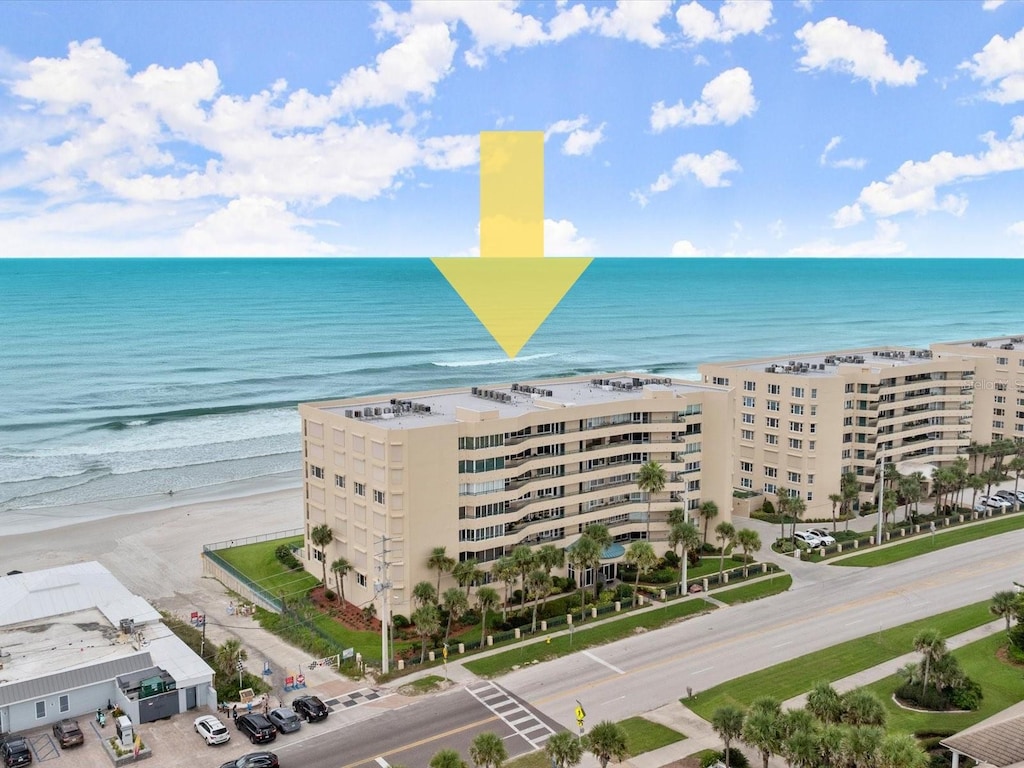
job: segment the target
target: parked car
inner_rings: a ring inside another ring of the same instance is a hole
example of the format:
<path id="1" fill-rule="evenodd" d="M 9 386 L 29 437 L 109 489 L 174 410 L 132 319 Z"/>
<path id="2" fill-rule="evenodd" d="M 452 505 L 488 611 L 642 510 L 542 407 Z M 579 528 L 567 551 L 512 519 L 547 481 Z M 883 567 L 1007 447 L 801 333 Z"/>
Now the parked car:
<path id="1" fill-rule="evenodd" d="M 836 544 L 836 539 L 824 529 L 810 529 L 808 532 L 818 536 L 821 541 L 821 546 L 830 546 Z"/>
<path id="2" fill-rule="evenodd" d="M 276 754 L 269 752 L 256 752 L 247 754 L 223 764 L 220 768 L 279 768 L 279 762 Z"/>
<path id="3" fill-rule="evenodd" d="M 300 730 L 301 726 L 301 721 L 298 715 L 292 710 L 282 707 L 271 709 L 268 715 L 268 719 L 270 720 L 280 733 L 290 733 Z"/>
<path id="4" fill-rule="evenodd" d="M 973 510 L 976 512 L 981 513 L 987 512 L 990 508 L 984 501 L 978 499 L 973 506 Z"/>
<path id="5" fill-rule="evenodd" d="M 292 705 L 294 711 L 308 722 L 318 721 L 327 718 L 329 710 L 319 697 L 311 695 L 304 695 L 293 700 Z"/>
<path id="6" fill-rule="evenodd" d="M 1011 507 L 1012 503 L 998 496 L 988 496 L 979 499 L 984 503 L 991 508 L 998 509 Z"/>
<path id="7" fill-rule="evenodd" d="M 230 740 L 230 734 L 226 726 L 216 717 L 212 715 L 204 715 L 195 719 L 194 723 L 194 727 L 197 733 L 201 735 L 208 745 L 213 745 L 225 743 Z"/>
<path id="8" fill-rule="evenodd" d="M 76 720 L 68 719 L 64 719 L 53 725 L 52 730 L 54 736 L 62 748 L 84 744 L 84 734 Z"/>
<path id="9" fill-rule="evenodd" d="M 1015 505 L 1020 502 L 1019 496 L 1010 490 L 999 490 L 995 495 L 1009 502 L 1011 506 Z"/>
<path id="10" fill-rule="evenodd" d="M 27 741 L 24 737 L 16 736 L 9 736 L 0 741 L 0 759 L 2 759 L 4 768 L 13 768 L 17 766 L 30 765 L 33 761 L 33 757 Z"/>
<path id="11" fill-rule="evenodd" d="M 805 545 L 809 548 L 816 548 L 822 545 L 820 537 L 808 531 L 796 531 L 794 534 L 794 543 L 799 546 L 801 543 Z"/>
<path id="12" fill-rule="evenodd" d="M 277 732 L 273 725 L 264 715 L 257 713 L 248 713 L 238 716 L 235 722 L 238 730 L 246 734 L 252 744 L 275 741 Z"/>

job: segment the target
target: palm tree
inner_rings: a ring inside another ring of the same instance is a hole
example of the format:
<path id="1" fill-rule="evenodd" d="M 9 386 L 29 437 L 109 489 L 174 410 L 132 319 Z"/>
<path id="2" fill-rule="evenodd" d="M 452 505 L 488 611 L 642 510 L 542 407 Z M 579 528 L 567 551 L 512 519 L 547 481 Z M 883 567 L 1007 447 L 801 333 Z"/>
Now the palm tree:
<path id="1" fill-rule="evenodd" d="M 719 706 L 713 713 L 710 720 L 712 727 L 722 740 L 724 745 L 725 760 L 726 768 L 730 767 L 730 751 L 732 742 L 742 736 L 744 721 L 744 713 L 737 707 L 730 705 Z"/>
<path id="2" fill-rule="evenodd" d="M 424 661 L 426 653 L 426 645 L 428 638 L 435 636 L 440 631 L 441 615 L 436 603 L 426 602 L 414 611 L 410 617 L 415 627 L 416 633 L 421 639 L 421 655 L 420 664 Z"/>
<path id="3" fill-rule="evenodd" d="M 583 620 L 584 602 L 583 596 L 584 592 L 583 579 L 586 570 L 599 567 L 602 550 L 597 543 L 587 535 L 583 535 L 572 547 L 568 555 L 569 562 L 573 565 L 579 589 L 581 604 L 581 621 Z"/>
<path id="4" fill-rule="evenodd" d="M 853 472 L 842 473 L 840 487 L 840 492 L 843 498 L 843 504 L 845 520 L 845 530 L 849 531 L 849 520 L 852 515 L 854 502 L 858 501 L 860 490 L 860 484 L 857 475 Z"/>
<path id="5" fill-rule="evenodd" d="M 443 573 L 452 571 L 456 564 L 455 559 L 446 555 L 446 547 L 434 547 L 427 561 L 427 567 L 431 569 L 437 569 L 438 574 L 436 590 L 437 594 L 441 594 L 440 585 L 441 577 Z"/>
<path id="6" fill-rule="evenodd" d="M 744 556 L 744 568 L 743 573 L 745 579 L 748 575 L 750 552 L 756 552 L 760 550 L 762 545 L 759 535 L 754 529 L 744 528 L 736 532 L 735 539 L 739 546 L 742 548 Z"/>
<path id="7" fill-rule="evenodd" d="M 331 569 L 335 576 L 338 595 L 340 604 L 344 604 L 345 600 L 344 595 L 344 583 L 343 579 L 352 568 L 351 564 L 345 557 L 339 557 L 332 562 Z"/>
<path id="8" fill-rule="evenodd" d="M 874 768 L 877 754 L 884 736 L 884 732 L 882 728 L 875 726 L 863 726 L 847 728 L 843 751 L 848 761 L 855 768 Z"/>
<path id="9" fill-rule="evenodd" d="M 841 698 L 837 691 L 827 682 L 820 682 L 807 694 L 806 708 L 812 715 L 825 724 L 836 724 L 842 722 L 843 706 Z"/>
<path id="10" fill-rule="evenodd" d="M 789 511 L 790 503 L 792 498 L 788 490 L 784 486 L 779 486 L 776 490 L 776 511 L 780 518 L 780 525 L 781 531 L 780 538 L 784 540 L 786 537 L 786 517 Z"/>
<path id="11" fill-rule="evenodd" d="M 241 645 L 240 641 L 234 638 L 228 638 L 218 649 L 214 657 L 215 664 L 220 671 L 229 677 L 237 671 L 237 664 L 239 660 L 243 661 L 247 660 L 247 652 Z"/>
<path id="12" fill-rule="evenodd" d="M 469 768 L 462 759 L 457 751 L 452 749 L 442 749 L 433 756 L 429 762 L 429 768 Z"/>
<path id="13" fill-rule="evenodd" d="M 436 605 L 438 595 L 434 585 L 427 581 L 421 581 L 414 586 L 412 593 L 413 601 L 421 606 L 432 603 Z"/>
<path id="14" fill-rule="evenodd" d="M 681 548 L 679 594 L 685 594 L 686 588 L 689 551 L 698 549 L 701 545 L 700 534 L 696 526 L 688 522 L 672 524 L 669 537 L 669 544 L 672 549 Z"/>
<path id="15" fill-rule="evenodd" d="M 782 746 L 782 752 L 792 766 L 800 768 L 818 768 L 813 762 L 817 749 L 817 723 L 806 709 L 786 710 L 781 719 L 783 739 Z"/>
<path id="16" fill-rule="evenodd" d="M 688 521 L 688 517 L 683 507 L 678 506 L 669 511 L 667 521 L 670 527 L 680 523 L 684 523 Z"/>
<path id="17" fill-rule="evenodd" d="M 333 539 L 333 532 L 329 525 L 325 524 L 321 524 L 313 528 L 310 533 L 310 537 L 314 545 L 318 547 L 320 551 L 320 560 L 322 565 L 323 573 L 322 583 L 326 588 L 326 569 L 327 565 L 326 554 L 326 547 L 332 543 Z"/>
<path id="18" fill-rule="evenodd" d="M 898 505 L 896 492 L 892 490 L 885 490 L 883 493 L 883 515 L 886 525 L 888 525 L 888 520 L 890 515 L 894 515 Z"/>
<path id="19" fill-rule="evenodd" d="M 544 749 L 552 764 L 553 768 L 574 768 L 581 762 L 583 754 L 583 747 L 580 739 L 566 731 L 560 731 L 547 739 Z"/>
<path id="20" fill-rule="evenodd" d="M 476 597 L 478 609 L 480 610 L 482 623 L 481 648 L 485 646 L 485 640 L 487 632 L 487 613 L 495 608 L 498 603 L 500 598 L 496 590 L 488 586 L 484 586 L 477 590 Z"/>
<path id="21" fill-rule="evenodd" d="M 843 706 L 843 723 L 854 726 L 884 726 L 886 718 L 885 710 L 879 699 L 869 690 L 862 688 L 856 688 L 842 694 L 840 698 Z"/>
<path id="22" fill-rule="evenodd" d="M 481 573 L 477 567 L 477 562 L 474 558 L 457 562 L 452 569 L 452 575 L 460 587 L 465 587 L 467 598 L 469 594 L 471 587 L 479 577 Z"/>
<path id="23" fill-rule="evenodd" d="M 518 569 L 509 556 L 501 556 L 492 567 L 492 573 L 494 577 L 500 580 L 504 583 L 504 599 L 502 603 L 502 622 L 506 621 L 507 617 L 507 610 L 509 599 L 510 584 L 518 575 Z"/>
<path id="24" fill-rule="evenodd" d="M 560 569 L 564 566 L 565 560 L 565 550 L 552 544 L 545 544 L 536 551 L 536 556 L 539 566 L 543 568 L 546 574 L 550 575 L 552 570 L 556 568 Z"/>
<path id="25" fill-rule="evenodd" d="M 501 768 L 502 764 L 509 758 L 503 739 L 493 732 L 484 732 L 475 737 L 470 747 L 470 757 L 476 768 Z"/>
<path id="26" fill-rule="evenodd" d="M 1018 597 L 1016 593 L 1008 590 L 998 591 L 992 595 L 992 602 L 989 607 L 991 613 L 997 616 L 1001 616 L 1005 619 L 1007 632 L 1009 632 L 1011 625 L 1011 620 L 1015 614 L 1018 602 Z"/>
<path id="27" fill-rule="evenodd" d="M 797 523 L 800 519 L 806 510 L 806 503 L 803 498 L 797 495 L 792 495 L 789 499 L 788 510 L 792 518 L 792 534 L 795 538 L 796 527 Z"/>
<path id="28" fill-rule="evenodd" d="M 597 569 L 600 564 L 600 560 L 606 550 L 614 543 L 614 539 L 606 525 L 599 523 L 592 523 L 585 528 L 584 532 L 584 536 L 590 538 L 598 545 L 600 555 L 597 562 L 593 565 L 595 569 L 594 590 L 595 602 L 599 597 L 601 583 Z"/>
<path id="29" fill-rule="evenodd" d="M 877 752 L 878 768 L 927 768 L 929 761 L 928 755 L 922 751 L 916 739 L 908 734 L 887 734 L 883 739 Z"/>
<path id="30" fill-rule="evenodd" d="M 545 599 L 550 592 L 552 584 L 552 579 L 543 569 L 537 568 L 530 572 L 524 584 L 524 593 L 529 593 L 533 600 L 531 633 L 536 632 L 536 627 L 538 608 L 541 598 Z"/>
<path id="31" fill-rule="evenodd" d="M 913 640 L 914 650 L 922 653 L 922 660 L 924 665 L 922 691 L 926 690 L 928 686 L 930 670 L 931 666 L 947 653 L 945 642 L 938 630 L 932 629 L 925 629 L 917 633 Z"/>
<path id="32" fill-rule="evenodd" d="M 1012 472 L 1015 480 L 1014 489 L 1014 495 L 1016 496 L 1018 492 L 1021 475 L 1024 474 L 1024 456 L 1016 455 L 1007 465 L 1008 471 Z M 1015 502 L 1015 509 L 1020 510 L 1020 505 L 1019 498 Z"/>
<path id="33" fill-rule="evenodd" d="M 736 532 L 734 526 L 728 522 L 722 522 L 717 525 L 715 530 L 716 538 L 720 543 L 720 567 L 719 571 L 718 584 L 721 585 L 724 566 L 724 559 L 726 548 L 734 544 L 736 539 Z"/>
<path id="34" fill-rule="evenodd" d="M 905 506 L 904 513 L 904 522 L 910 520 L 910 505 L 920 500 L 921 492 L 921 487 L 918 478 L 913 475 L 914 474 L 901 477 L 899 488 L 899 494 L 902 498 Z"/>
<path id="35" fill-rule="evenodd" d="M 971 488 L 973 492 L 971 505 L 973 510 L 974 505 L 975 507 L 978 492 L 984 488 L 986 484 L 985 480 L 981 475 L 973 474 L 968 477 L 966 483 L 967 487 Z"/>
<path id="36" fill-rule="evenodd" d="M 444 639 L 446 643 L 448 640 L 453 619 L 462 614 L 468 609 L 468 599 L 460 588 L 454 587 L 446 590 L 442 597 L 442 605 L 447 613 L 447 621 Z"/>
<path id="37" fill-rule="evenodd" d="M 704 526 L 703 543 L 708 544 L 708 529 L 710 521 L 717 516 L 719 512 L 717 504 L 713 501 L 708 500 L 701 503 L 698 510 L 700 515 L 704 520 Z"/>
<path id="38" fill-rule="evenodd" d="M 521 589 L 521 611 L 524 610 L 527 592 L 526 582 L 527 574 L 536 566 L 536 558 L 534 552 L 527 545 L 519 545 L 514 548 L 511 554 L 511 559 L 515 566 L 520 579 Z"/>
<path id="39" fill-rule="evenodd" d="M 646 540 L 650 541 L 650 526 L 653 495 L 661 492 L 664 488 L 667 481 L 667 474 L 662 465 L 655 461 L 648 461 L 641 466 L 638 474 L 637 483 L 639 491 L 647 493 Z"/>
<path id="40" fill-rule="evenodd" d="M 842 494 L 837 493 L 831 493 L 828 497 L 832 505 L 832 520 L 833 534 L 835 534 L 837 530 L 837 522 L 836 515 L 837 507 L 843 500 Z"/>
<path id="41" fill-rule="evenodd" d="M 630 546 L 625 555 L 624 560 L 636 568 L 636 575 L 632 603 L 635 608 L 637 598 L 638 585 L 641 575 L 657 566 L 658 558 L 653 547 L 646 541 L 634 541 Z"/>
<path id="42" fill-rule="evenodd" d="M 817 731 L 817 749 L 821 762 L 821 768 L 843 768 L 843 750 L 846 727 L 836 724 L 826 724 Z"/>
<path id="43" fill-rule="evenodd" d="M 746 744 L 759 751 L 763 762 L 763 768 L 768 768 L 768 763 L 771 756 L 780 752 L 782 745 L 782 714 L 779 701 L 771 697 L 760 697 L 752 702 L 745 718 L 741 738 Z"/>
<path id="44" fill-rule="evenodd" d="M 626 732 L 617 724 L 610 721 L 602 721 L 592 728 L 586 739 L 586 747 L 597 759 L 602 768 L 607 768 L 608 762 L 613 759 L 617 761 L 623 760 L 629 756 L 626 741 Z"/>

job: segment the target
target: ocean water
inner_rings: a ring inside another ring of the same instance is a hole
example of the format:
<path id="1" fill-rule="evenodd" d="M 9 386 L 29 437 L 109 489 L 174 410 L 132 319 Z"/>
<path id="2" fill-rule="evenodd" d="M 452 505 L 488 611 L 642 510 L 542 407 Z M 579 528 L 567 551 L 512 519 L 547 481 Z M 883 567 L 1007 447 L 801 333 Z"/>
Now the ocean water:
<path id="1" fill-rule="evenodd" d="M 1024 285 L 1024 260 L 644 259 L 597 259 L 514 361 L 506 356 L 427 259 L 144 259 L 0 260 L 0 523 L 3 511 L 141 496 L 296 470 L 300 464 L 296 402 L 626 369 L 693 378 L 701 362 L 887 344 L 927 346 L 930 342 L 1000 334 L 1024 334 L 1024 312 L 1018 287 Z"/>

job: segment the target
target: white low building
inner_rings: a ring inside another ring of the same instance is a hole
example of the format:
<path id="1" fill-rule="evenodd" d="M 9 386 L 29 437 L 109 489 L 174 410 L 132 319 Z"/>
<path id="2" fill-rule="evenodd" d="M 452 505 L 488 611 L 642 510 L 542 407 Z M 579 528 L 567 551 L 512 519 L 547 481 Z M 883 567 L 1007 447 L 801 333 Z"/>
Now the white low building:
<path id="1" fill-rule="evenodd" d="M 215 706 L 216 696 L 212 688 L 213 670 L 163 623 L 160 615 L 148 602 L 126 589 L 106 568 L 94 561 L 40 571 L 0 576 L 0 732 L 15 732 L 46 725 L 67 717 L 92 716 L 96 710 L 118 705 L 137 725 L 189 710 Z"/>

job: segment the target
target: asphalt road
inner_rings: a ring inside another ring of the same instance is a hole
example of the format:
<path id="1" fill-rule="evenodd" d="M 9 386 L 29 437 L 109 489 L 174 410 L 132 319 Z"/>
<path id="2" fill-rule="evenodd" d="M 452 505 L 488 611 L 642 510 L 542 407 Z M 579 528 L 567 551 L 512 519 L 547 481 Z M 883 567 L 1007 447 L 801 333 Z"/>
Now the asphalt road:
<path id="1" fill-rule="evenodd" d="M 800 568 L 800 578 L 789 592 L 759 601 L 721 609 L 655 632 L 646 632 L 614 643 L 513 672 L 495 682 L 530 705 L 543 723 L 574 729 L 576 699 L 585 704 L 588 726 L 605 719 L 618 720 L 651 710 L 686 695 L 687 685 L 697 692 L 730 679 L 843 641 L 982 600 L 1024 576 L 1024 533 L 1020 531 L 980 540 L 880 568 L 868 569 L 821 565 Z M 463 688 L 381 715 L 309 741 L 279 750 L 285 764 L 333 768 L 377 767 L 374 758 L 382 755 L 391 764 L 420 767 L 442 748 L 453 747 L 468 755 L 468 744 L 477 733 L 490 730 L 504 737 L 511 756 L 533 748 L 507 723 L 527 716 L 521 713 L 505 719 Z M 469 690 L 484 690 L 485 682 L 469 685 Z"/>

